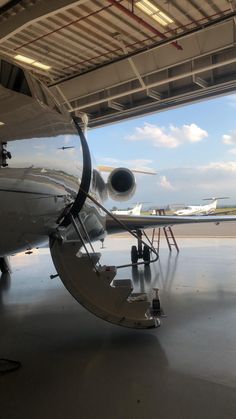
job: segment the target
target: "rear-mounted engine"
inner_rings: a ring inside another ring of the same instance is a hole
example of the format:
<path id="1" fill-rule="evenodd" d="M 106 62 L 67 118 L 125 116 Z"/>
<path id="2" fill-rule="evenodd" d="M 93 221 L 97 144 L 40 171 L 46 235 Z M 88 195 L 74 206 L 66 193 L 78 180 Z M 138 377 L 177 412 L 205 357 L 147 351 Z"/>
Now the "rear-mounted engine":
<path id="1" fill-rule="evenodd" d="M 121 201 L 127 200 L 132 197 L 136 189 L 136 184 L 135 179 L 133 174 L 129 169 L 125 168 L 115 168 L 110 174 L 108 178 L 107 185 L 108 193 L 110 198 L 114 200 Z"/>

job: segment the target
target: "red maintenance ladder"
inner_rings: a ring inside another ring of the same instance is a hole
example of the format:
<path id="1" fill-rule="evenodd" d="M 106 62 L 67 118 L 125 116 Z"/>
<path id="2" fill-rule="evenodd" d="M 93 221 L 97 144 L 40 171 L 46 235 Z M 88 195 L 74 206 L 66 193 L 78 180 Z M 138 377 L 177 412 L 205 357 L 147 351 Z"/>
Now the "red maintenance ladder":
<path id="1" fill-rule="evenodd" d="M 165 227 L 160 227 L 156 229 L 156 228 L 153 229 L 151 242 L 153 243 L 151 244 L 157 243 L 157 247 L 156 248 L 158 253 L 159 253 L 160 243 L 161 234 L 161 230 L 162 228 L 164 233 L 169 249 L 169 251 L 172 251 L 172 246 L 174 246 L 175 247 L 177 252 L 179 252 L 179 248 L 178 246 L 171 227 L 169 226 Z M 165 210 L 163 209 L 156 209 L 156 215 L 157 213 L 160 215 L 166 215 Z M 155 231 L 158 230 L 157 232 Z M 156 237 L 157 235 L 157 239 Z"/>

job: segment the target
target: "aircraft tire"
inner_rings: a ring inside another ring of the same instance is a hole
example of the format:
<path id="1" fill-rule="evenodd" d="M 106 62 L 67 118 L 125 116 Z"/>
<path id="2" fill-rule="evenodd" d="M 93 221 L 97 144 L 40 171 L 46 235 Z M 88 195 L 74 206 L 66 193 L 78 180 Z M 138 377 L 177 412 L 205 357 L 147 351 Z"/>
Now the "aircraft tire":
<path id="1" fill-rule="evenodd" d="M 143 259 L 146 265 L 149 265 L 150 263 L 150 250 L 148 246 L 146 245 L 144 245 L 143 250 Z"/>
<path id="2" fill-rule="evenodd" d="M 4 257 L 0 257 L 0 272 L 5 273 L 9 272 L 9 267 Z"/>
<path id="3" fill-rule="evenodd" d="M 136 246 L 135 245 L 131 247 L 131 262 L 133 263 L 137 263 L 138 261 L 138 251 Z"/>

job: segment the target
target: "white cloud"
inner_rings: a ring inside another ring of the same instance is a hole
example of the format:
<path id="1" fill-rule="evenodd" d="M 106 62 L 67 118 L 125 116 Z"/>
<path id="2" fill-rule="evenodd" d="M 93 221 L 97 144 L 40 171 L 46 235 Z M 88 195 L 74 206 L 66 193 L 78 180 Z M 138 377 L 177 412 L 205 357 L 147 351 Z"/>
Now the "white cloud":
<path id="1" fill-rule="evenodd" d="M 180 141 L 193 143 L 201 141 L 204 138 L 208 136 L 208 133 L 204 130 L 197 126 L 197 125 L 193 123 L 189 125 L 183 125 L 183 126 L 179 128 L 178 127 L 170 126 L 172 131 L 179 140 Z"/>
<path id="2" fill-rule="evenodd" d="M 201 141 L 208 136 L 207 132 L 193 123 L 189 125 L 184 125 L 180 127 L 177 127 L 171 124 L 167 130 L 167 128 L 145 123 L 143 127 L 135 127 L 135 133 L 126 137 L 130 141 L 151 141 L 154 146 L 157 147 L 175 148 L 185 143 L 195 143 Z"/>
<path id="3" fill-rule="evenodd" d="M 160 187 L 166 190 L 173 190 L 175 189 L 173 185 L 170 182 L 165 175 L 161 175 L 158 181 L 159 182 L 157 182 Z"/>
<path id="4" fill-rule="evenodd" d="M 222 135 L 222 140 L 225 145 L 236 145 L 236 130 L 232 131 L 231 130 L 230 134 L 226 134 Z"/>
<path id="5" fill-rule="evenodd" d="M 177 138 L 170 134 L 166 134 L 164 128 L 160 128 L 156 126 L 149 124 L 146 123 L 143 128 L 137 127 L 135 130 L 135 134 L 128 136 L 127 137 L 128 140 L 133 141 L 148 140 L 152 141 L 153 145 L 160 147 L 174 148 L 178 146 L 179 142 Z"/>
<path id="6" fill-rule="evenodd" d="M 234 161 L 230 161 L 228 162 L 212 162 L 207 165 L 203 166 L 201 166 L 197 169 L 207 170 L 211 169 L 224 171 L 225 172 L 236 172 L 236 162 Z"/>
<path id="7" fill-rule="evenodd" d="M 218 196 L 230 196 L 234 203 L 236 199 L 235 189 L 236 179 L 236 162 L 232 161 L 228 162 L 219 161 L 217 162 L 211 162 L 206 165 L 199 165 L 198 167 L 186 168 L 179 168 L 171 169 L 160 172 L 160 177 L 163 177 L 163 183 L 165 186 L 165 178 L 175 188 L 163 188 L 159 183 L 156 193 L 159 199 L 163 202 L 183 202 L 193 204 L 205 197 Z"/>
<path id="8" fill-rule="evenodd" d="M 228 149 L 228 152 L 231 154 L 236 154 L 236 130 L 234 130 L 232 131 L 229 132 L 231 133 L 222 135 L 222 142 L 227 146 L 235 146 L 232 148 Z M 235 99 L 235 104 L 236 102 L 236 97 Z"/>
<path id="9" fill-rule="evenodd" d="M 228 145 L 232 144 L 232 140 L 230 135 L 226 135 L 226 134 L 222 136 L 223 143 L 227 145 Z"/>

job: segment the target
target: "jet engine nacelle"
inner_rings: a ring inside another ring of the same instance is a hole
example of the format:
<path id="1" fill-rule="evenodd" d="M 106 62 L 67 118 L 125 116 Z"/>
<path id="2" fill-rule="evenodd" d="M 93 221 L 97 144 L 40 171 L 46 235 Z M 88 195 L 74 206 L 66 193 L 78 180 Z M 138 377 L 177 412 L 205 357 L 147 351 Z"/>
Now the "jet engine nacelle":
<path id="1" fill-rule="evenodd" d="M 123 201 L 127 200 L 132 197 L 136 189 L 136 183 L 135 178 L 133 174 L 129 169 L 125 168 L 115 168 L 110 174 L 107 181 L 107 188 L 109 196 L 111 199 L 119 201 Z"/>

